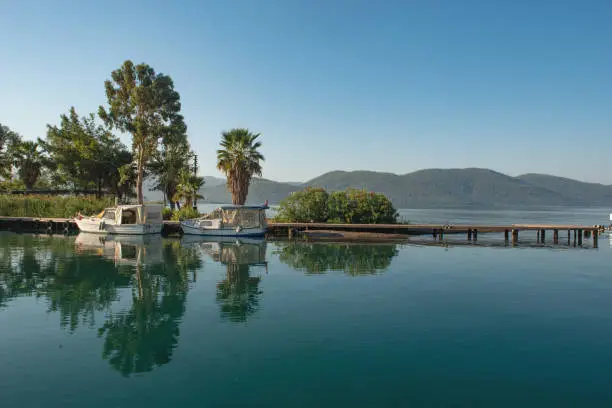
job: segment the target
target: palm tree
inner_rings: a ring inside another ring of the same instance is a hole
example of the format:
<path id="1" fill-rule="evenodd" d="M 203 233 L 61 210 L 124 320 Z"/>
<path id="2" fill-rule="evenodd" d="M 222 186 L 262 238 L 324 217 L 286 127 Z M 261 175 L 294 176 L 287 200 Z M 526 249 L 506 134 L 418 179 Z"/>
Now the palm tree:
<path id="1" fill-rule="evenodd" d="M 257 139 L 261 134 L 254 134 L 243 128 L 238 128 L 222 133 L 222 139 L 220 143 L 221 149 L 217 150 L 217 168 L 225 174 L 227 178 L 227 186 L 232 195 L 232 203 L 235 205 L 244 205 L 247 198 L 250 181 L 254 175 L 262 176 L 262 168 L 260 162 L 265 160 L 263 155 L 258 150 L 262 144 Z"/>
<path id="2" fill-rule="evenodd" d="M 15 144 L 12 154 L 14 164 L 18 169 L 18 173 L 19 177 L 24 184 L 27 190 L 31 190 L 40 176 L 43 165 L 44 158 L 37 142 L 31 141 L 23 141 Z"/>
<path id="3" fill-rule="evenodd" d="M 178 184 L 176 187 L 176 192 L 173 198 L 176 202 L 183 200 L 185 209 L 193 206 L 196 199 L 199 198 L 204 198 L 198 192 L 204 183 L 204 179 L 192 173 L 188 170 L 180 171 Z"/>

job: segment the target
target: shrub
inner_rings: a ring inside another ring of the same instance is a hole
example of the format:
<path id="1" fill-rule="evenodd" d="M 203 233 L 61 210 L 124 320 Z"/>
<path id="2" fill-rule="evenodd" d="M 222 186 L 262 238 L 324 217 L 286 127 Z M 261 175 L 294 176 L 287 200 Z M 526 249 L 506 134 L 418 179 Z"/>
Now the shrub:
<path id="1" fill-rule="evenodd" d="M 173 215 L 173 210 L 169 208 L 163 208 L 162 211 L 162 216 L 163 220 L 171 220 Z"/>
<path id="2" fill-rule="evenodd" d="M 195 209 L 191 207 L 184 207 L 179 210 L 175 210 L 172 214 L 172 215 L 171 219 L 175 221 L 182 221 L 187 219 L 196 218 L 200 217 L 200 213 Z"/>
<path id="3" fill-rule="evenodd" d="M 345 191 L 339 191 L 329 194 L 323 189 L 308 188 L 304 190 L 294 193 L 282 201 L 279 208 L 277 220 L 288 222 L 322 222 L 345 223 L 396 223 L 399 215 L 388 197 L 380 193 L 368 192 L 364 190 L 349 189 Z"/>
<path id="4" fill-rule="evenodd" d="M 280 221 L 293 222 L 326 222 L 328 218 L 328 193 L 324 189 L 307 187 L 305 190 L 295 192 L 281 201 L 276 219 Z"/>

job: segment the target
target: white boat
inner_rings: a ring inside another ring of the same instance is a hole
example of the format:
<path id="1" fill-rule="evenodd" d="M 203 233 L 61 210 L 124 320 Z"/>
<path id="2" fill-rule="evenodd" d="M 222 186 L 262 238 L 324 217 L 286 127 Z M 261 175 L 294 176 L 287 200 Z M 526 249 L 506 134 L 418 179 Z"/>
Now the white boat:
<path id="1" fill-rule="evenodd" d="M 185 220 L 180 223 L 184 234 L 193 235 L 229 237 L 244 237 L 263 236 L 267 231 L 267 222 L 265 210 L 270 207 L 266 205 L 260 206 L 248 206 L 226 205 L 218 208 L 200 218 Z"/>
<path id="2" fill-rule="evenodd" d="M 81 232 L 104 234 L 120 234 L 133 235 L 156 234 L 161 233 L 163 224 L 162 211 L 162 205 L 156 204 L 146 204 L 142 205 L 123 205 L 111 208 L 106 208 L 99 215 L 92 217 L 77 216 L 74 220 Z"/>

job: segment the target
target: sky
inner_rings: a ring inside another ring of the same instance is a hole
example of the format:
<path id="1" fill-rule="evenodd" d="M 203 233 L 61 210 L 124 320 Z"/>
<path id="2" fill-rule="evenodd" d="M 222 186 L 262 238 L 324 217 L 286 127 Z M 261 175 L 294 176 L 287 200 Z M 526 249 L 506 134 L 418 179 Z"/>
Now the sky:
<path id="1" fill-rule="evenodd" d="M 45 136 L 47 124 L 59 124 L 59 117 L 73 106 L 83 116 L 105 104 L 104 82 L 126 59 L 151 65 L 157 71 L 171 76 L 181 99 L 190 141 L 199 158 L 202 175 L 222 176 L 216 169 L 216 151 L 222 131 L 241 126 L 261 134 L 265 178 L 282 181 L 305 181 L 331 170 L 370 170 L 403 174 L 426 168 L 484 167 L 512 175 L 534 172 L 551 174 L 612 185 L 612 60 L 612 0 L 526 0 L 504 1 L 478 0 L 366 0 L 72 1 L 0 0 L 0 122 L 29 139 Z M 129 146 L 129 136 L 121 136 Z"/>

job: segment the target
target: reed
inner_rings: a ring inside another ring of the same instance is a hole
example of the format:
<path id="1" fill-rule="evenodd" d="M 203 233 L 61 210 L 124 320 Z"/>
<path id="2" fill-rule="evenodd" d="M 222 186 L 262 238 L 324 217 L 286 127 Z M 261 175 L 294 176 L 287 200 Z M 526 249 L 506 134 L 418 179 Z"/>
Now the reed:
<path id="1" fill-rule="evenodd" d="M 0 216 L 24 217 L 65 218 L 72 218 L 78 213 L 86 215 L 96 214 L 106 207 L 114 206 L 114 199 L 109 197 L 98 199 L 92 196 L 61 196 L 39 195 L 12 195 L 4 194 L 0 196 Z"/>

